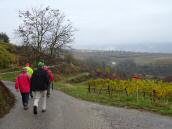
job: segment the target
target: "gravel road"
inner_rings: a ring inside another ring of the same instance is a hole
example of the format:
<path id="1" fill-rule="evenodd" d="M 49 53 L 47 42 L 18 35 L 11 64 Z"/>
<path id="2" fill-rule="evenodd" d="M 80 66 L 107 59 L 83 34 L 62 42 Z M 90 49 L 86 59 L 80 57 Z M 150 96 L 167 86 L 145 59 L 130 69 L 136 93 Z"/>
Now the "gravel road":
<path id="1" fill-rule="evenodd" d="M 52 95 L 48 98 L 47 103 L 47 112 L 42 113 L 40 108 L 37 116 L 33 115 L 32 108 L 33 100 L 31 99 L 29 103 L 29 110 L 25 111 L 22 106 L 21 102 L 21 98 L 20 94 L 15 92 L 14 87 L 14 83 L 10 82 L 4 81 L 5 84 L 16 96 L 17 101 L 13 109 L 4 118 L 0 119 L 0 129 L 172 129 L 172 118 L 159 115 L 147 112 L 143 112 L 136 110 L 120 108 L 113 107 L 96 104 L 89 102 L 79 100 L 69 96 L 61 92 L 57 91 L 52 91 Z"/>

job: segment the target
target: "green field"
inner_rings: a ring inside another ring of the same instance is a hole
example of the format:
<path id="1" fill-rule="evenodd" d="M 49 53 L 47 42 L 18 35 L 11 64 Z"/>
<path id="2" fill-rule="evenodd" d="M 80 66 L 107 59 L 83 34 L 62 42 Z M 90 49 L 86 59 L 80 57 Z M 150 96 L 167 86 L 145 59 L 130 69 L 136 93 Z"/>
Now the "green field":
<path id="1" fill-rule="evenodd" d="M 8 72 L 4 74 L 0 73 L 0 80 L 4 80 L 15 81 L 16 78 L 18 74 L 18 72 Z"/>

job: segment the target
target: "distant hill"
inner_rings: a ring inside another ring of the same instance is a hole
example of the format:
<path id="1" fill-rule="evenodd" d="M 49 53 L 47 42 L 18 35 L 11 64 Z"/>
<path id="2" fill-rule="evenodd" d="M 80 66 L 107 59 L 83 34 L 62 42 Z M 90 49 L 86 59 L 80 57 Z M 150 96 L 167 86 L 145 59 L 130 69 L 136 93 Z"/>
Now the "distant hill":
<path id="1" fill-rule="evenodd" d="M 72 52 L 75 58 L 78 59 L 83 60 L 92 59 L 101 61 L 110 62 L 117 62 L 127 60 L 132 60 L 136 62 L 136 64 L 142 65 L 149 64 L 172 64 L 172 54 L 158 53 L 153 53 L 139 52 L 115 51 L 110 51 L 92 50 L 81 50 L 73 49 Z"/>
<path id="2" fill-rule="evenodd" d="M 85 48 L 93 50 L 94 49 L 103 50 L 107 50 L 124 51 L 141 52 L 158 53 L 172 53 L 172 42 L 158 43 L 159 42 L 155 43 L 150 42 L 142 43 L 144 42 L 140 43 L 116 43 L 118 42 L 114 43 L 115 42 L 111 43 L 97 44 L 92 44 L 86 47 Z"/>
<path id="3" fill-rule="evenodd" d="M 114 45 L 110 46 L 113 48 L 113 47 L 117 48 L 115 50 L 127 51 L 142 52 L 157 53 L 172 53 L 172 43 L 132 43 L 134 44 L 130 43 L 132 44 L 124 44 Z"/>
<path id="4" fill-rule="evenodd" d="M 9 65 L 15 63 L 16 61 L 15 46 L 11 44 L 2 42 L 0 42 L 0 69 L 9 67 Z"/>

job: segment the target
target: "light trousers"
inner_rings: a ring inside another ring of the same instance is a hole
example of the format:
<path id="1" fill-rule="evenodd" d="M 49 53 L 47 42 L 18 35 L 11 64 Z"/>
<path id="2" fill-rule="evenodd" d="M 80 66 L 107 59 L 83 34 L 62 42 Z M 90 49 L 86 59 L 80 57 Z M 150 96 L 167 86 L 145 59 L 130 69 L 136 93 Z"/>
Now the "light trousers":
<path id="1" fill-rule="evenodd" d="M 43 90 L 45 91 L 35 91 L 34 94 L 34 106 L 37 106 L 38 108 L 39 101 L 42 96 L 42 109 L 45 110 L 46 110 L 46 104 L 47 94 L 47 90 Z"/>

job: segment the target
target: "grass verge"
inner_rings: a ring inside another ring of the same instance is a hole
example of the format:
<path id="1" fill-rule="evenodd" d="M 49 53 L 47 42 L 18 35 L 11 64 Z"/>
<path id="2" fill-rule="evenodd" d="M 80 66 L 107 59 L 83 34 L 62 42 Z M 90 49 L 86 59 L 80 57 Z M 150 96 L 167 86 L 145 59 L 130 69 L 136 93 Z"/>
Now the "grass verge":
<path id="1" fill-rule="evenodd" d="M 19 73 L 20 72 L 8 72 L 6 73 L 0 74 L 0 80 L 6 80 L 11 81 L 15 81 L 16 78 Z"/>

